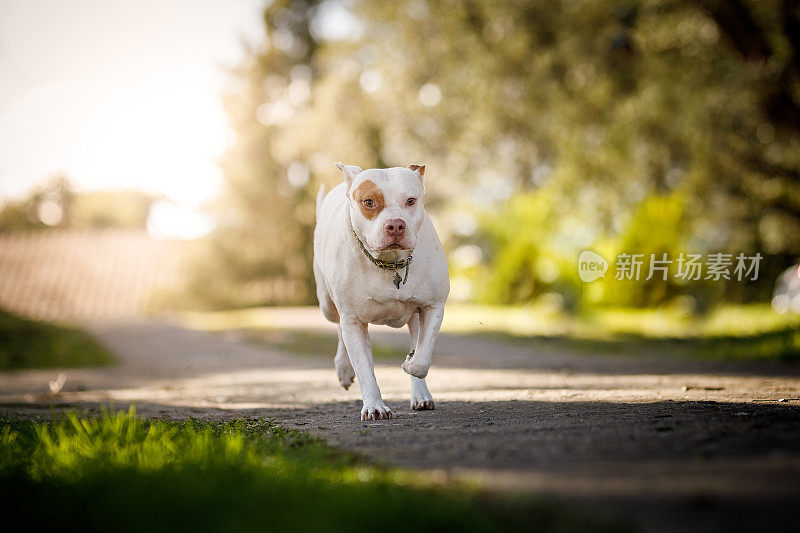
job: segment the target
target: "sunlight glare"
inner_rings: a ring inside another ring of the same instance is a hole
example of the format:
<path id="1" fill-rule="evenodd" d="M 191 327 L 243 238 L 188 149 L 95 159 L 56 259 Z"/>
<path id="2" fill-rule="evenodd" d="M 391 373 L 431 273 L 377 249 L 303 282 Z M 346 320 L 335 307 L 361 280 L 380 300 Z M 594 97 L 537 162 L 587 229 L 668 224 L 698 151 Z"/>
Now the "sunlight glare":
<path id="1" fill-rule="evenodd" d="M 235 65 L 243 52 L 241 38 L 249 41 L 261 38 L 261 0 L 233 0 L 223 3 L 199 3 L 183 0 L 165 3 L 154 0 L 143 0 L 134 4 L 78 0 L 75 5 L 52 0 L 35 3 L 0 3 L 0 36 L 4 37 L 0 59 L 0 155 L 0 201 L 23 197 L 56 174 L 65 174 L 77 191 L 138 189 L 164 199 L 188 211 L 195 211 L 219 194 L 224 180 L 218 163 L 233 136 L 220 98 L 231 78 L 226 66 Z M 175 233 L 184 232 L 177 217 L 160 215 L 159 228 L 170 219 L 176 223 Z M 300 86 L 294 96 L 302 97 Z"/>

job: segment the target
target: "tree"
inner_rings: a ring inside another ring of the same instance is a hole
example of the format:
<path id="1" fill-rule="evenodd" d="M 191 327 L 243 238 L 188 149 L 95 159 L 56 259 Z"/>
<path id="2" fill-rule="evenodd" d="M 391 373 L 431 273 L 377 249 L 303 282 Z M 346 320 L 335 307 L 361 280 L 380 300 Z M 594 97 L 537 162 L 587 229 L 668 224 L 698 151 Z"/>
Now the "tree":
<path id="1" fill-rule="evenodd" d="M 487 208 L 501 214 L 506 208 L 505 198 L 521 191 L 536 191 L 549 181 L 557 183 L 556 191 L 548 187 L 547 200 L 559 206 L 559 224 L 550 235 L 566 255 L 576 256 L 581 248 L 641 231 L 628 228 L 640 203 L 652 196 L 684 198 L 685 240 L 674 245 L 698 251 L 729 250 L 766 250 L 777 264 L 800 252 L 800 186 L 800 130 L 794 116 L 798 106 L 797 47 L 797 8 L 794 2 L 693 2 L 674 0 L 645 0 L 609 4 L 605 2 L 416 2 L 413 11 L 400 3 L 371 4 L 366 13 L 392 61 L 385 65 L 396 95 L 433 82 L 442 92 L 442 103 L 426 113 L 438 127 L 428 129 L 424 139 L 447 173 L 453 154 L 463 155 L 457 172 L 466 179 L 462 190 L 480 200 L 495 199 Z M 490 257 L 507 257 L 497 241 L 486 248 Z M 767 275 L 761 293 L 769 287 Z"/>
<path id="2" fill-rule="evenodd" d="M 190 288 L 192 295 L 207 305 L 218 307 L 244 306 L 272 303 L 309 302 L 313 299 L 310 244 L 314 220 L 312 183 L 307 165 L 288 156 L 282 144 L 282 130 L 295 114 L 307 105 L 315 75 L 318 44 L 310 29 L 314 3 L 283 1 L 272 2 L 264 11 L 265 41 L 259 48 L 250 49 L 246 61 L 233 71 L 233 90 L 225 97 L 228 116 L 236 136 L 221 163 L 226 180 L 224 193 L 214 207 L 219 226 L 199 254 L 196 268 L 191 277 Z"/>
<path id="3" fill-rule="evenodd" d="M 670 248 L 698 251 L 765 251 L 778 269 L 800 251 L 800 25 L 796 0 L 622 0 L 613 4 L 599 0 L 508 0 L 325 1 L 319 4 L 284 1 L 272 3 L 265 11 L 267 46 L 251 51 L 249 60 L 236 72 L 237 87 L 227 104 L 237 137 L 223 164 L 229 189 L 218 207 L 221 223 L 194 287 L 219 305 L 312 301 L 311 234 L 316 187 L 340 180 L 330 164 L 336 160 L 366 166 L 428 164 L 426 203 L 449 250 L 479 245 L 491 268 L 474 270 L 476 276 L 520 281 L 504 300 L 529 300 L 554 287 L 574 287 L 574 273 L 563 271 L 582 248 L 601 245 L 612 251 L 648 231 L 631 225 L 661 223 L 653 206 L 669 205 L 668 213 L 680 212 L 678 235 L 664 237 Z M 548 232 L 533 239 L 500 234 L 510 220 L 538 221 L 523 210 L 548 205 Z M 564 266 L 554 279 L 539 279 L 531 260 L 522 260 L 519 250 L 534 247 L 532 254 Z M 486 220 L 483 231 L 464 231 L 463 214 Z M 354 17 L 338 38 L 326 37 L 326 29 L 348 18 Z M 656 292 L 669 299 L 676 291 L 663 287 Z M 658 303 L 649 298 L 631 297 L 631 301 Z M 324 16 L 337 9 L 339 17 Z"/>

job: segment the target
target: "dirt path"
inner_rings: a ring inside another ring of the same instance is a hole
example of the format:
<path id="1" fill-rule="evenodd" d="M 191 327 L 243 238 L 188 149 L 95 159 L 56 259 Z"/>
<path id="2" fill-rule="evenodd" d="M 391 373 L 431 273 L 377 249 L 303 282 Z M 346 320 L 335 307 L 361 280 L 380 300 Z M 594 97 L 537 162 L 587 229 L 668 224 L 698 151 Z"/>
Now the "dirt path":
<path id="1" fill-rule="evenodd" d="M 580 502 L 601 513 L 618 516 L 650 531 L 754 530 L 769 527 L 775 531 L 791 531 L 800 524 L 794 513 L 800 488 L 800 369 L 796 366 L 731 364 L 543 353 L 526 346 L 442 334 L 428 382 L 438 408 L 431 412 L 412 412 L 408 406 L 409 380 L 399 367 L 407 334 L 379 329 L 374 337 L 398 347 L 398 361 L 376 366 L 378 382 L 396 417 L 389 421 L 360 422 L 357 386 L 346 392 L 338 386 L 331 357 L 300 357 L 226 337 L 188 330 L 161 322 L 91 323 L 90 329 L 117 354 L 121 364 L 103 369 L 67 369 L 67 381 L 59 395 L 50 395 L 47 384 L 59 372 L 46 370 L 0 373 L 0 414 L 48 415 L 51 405 L 76 407 L 114 400 L 118 408 L 135 401 L 139 412 L 152 416 L 223 418 L 245 416 L 272 417 L 283 424 L 323 436 L 334 444 L 361 452 L 382 462 L 433 471 L 437 475 L 479 480 L 491 488 L 549 493 Z"/>

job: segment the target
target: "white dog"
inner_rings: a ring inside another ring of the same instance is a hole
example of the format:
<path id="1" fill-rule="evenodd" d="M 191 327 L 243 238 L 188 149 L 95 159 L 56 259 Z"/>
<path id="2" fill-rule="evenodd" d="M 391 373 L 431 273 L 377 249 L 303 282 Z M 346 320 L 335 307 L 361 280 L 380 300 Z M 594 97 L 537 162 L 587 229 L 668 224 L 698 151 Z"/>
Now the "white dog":
<path id="1" fill-rule="evenodd" d="M 434 403 L 424 379 L 429 371 L 434 344 L 442 322 L 444 305 L 449 292 L 449 276 L 444 250 L 422 202 L 425 165 L 366 170 L 337 162 L 335 166 L 344 173 L 344 181 L 328 193 L 321 186 L 317 199 L 317 223 L 314 236 L 314 271 L 320 308 L 327 319 L 338 324 L 339 343 L 334 361 L 341 385 L 347 389 L 357 377 L 363 401 L 361 420 L 391 418 L 392 412 L 384 403 L 375 378 L 368 324 L 383 324 L 398 328 L 408 324 L 412 347 L 401 368 L 411 376 L 411 407 L 416 410 L 433 409 Z"/>

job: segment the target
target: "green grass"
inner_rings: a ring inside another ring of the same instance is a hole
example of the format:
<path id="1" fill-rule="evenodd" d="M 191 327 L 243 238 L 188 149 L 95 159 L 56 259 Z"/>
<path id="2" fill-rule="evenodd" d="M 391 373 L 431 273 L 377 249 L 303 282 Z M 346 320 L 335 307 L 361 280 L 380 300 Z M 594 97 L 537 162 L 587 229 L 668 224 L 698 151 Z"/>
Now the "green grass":
<path id="1" fill-rule="evenodd" d="M 29 368 L 58 367 L 76 367 L 108 364 L 113 361 L 111 355 L 93 338 L 79 329 L 25 319 L 0 309 L 0 370 L 9 370 Z"/>
<path id="2" fill-rule="evenodd" d="M 652 338 L 692 338 L 725 336 L 740 337 L 753 336 L 800 327 L 800 315 L 775 313 L 767 304 L 733 305 L 721 306 L 704 315 L 693 315 L 678 307 L 667 307 L 652 309 L 618 308 L 593 308 L 576 315 L 554 312 L 540 306 L 512 307 L 465 305 L 455 305 L 446 307 L 445 318 L 442 330 L 451 333 L 470 333 L 483 332 L 504 333 L 516 336 L 570 337 L 593 339 L 600 339 L 623 335 L 641 336 Z"/>
<path id="3" fill-rule="evenodd" d="M 549 352 L 568 352 L 636 356 L 640 355 L 718 360 L 786 361 L 800 361 L 800 315 L 782 315 L 775 313 L 767 306 L 722 306 L 706 316 L 699 317 L 682 314 L 674 309 L 643 310 L 631 309 L 599 309 L 574 317 L 553 316 L 549 326 L 540 324 L 537 329 L 495 329 L 479 334 L 507 342 L 529 345 L 534 350 Z"/>
<path id="4" fill-rule="evenodd" d="M 784 330 L 754 335 L 738 336 L 682 337 L 650 337 L 642 335 L 622 334 L 599 338 L 586 338 L 562 336 L 530 336 L 495 333 L 476 335 L 519 345 L 530 346 L 532 351 L 540 353 L 581 353 L 587 355 L 596 354 L 600 355 L 641 356 L 715 360 L 774 361 L 795 362 L 800 361 L 800 328 L 789 328 Z"/>
<path id="5" fill-rule="evenodd" d="M 492 496 L 473 488 L 439 482 L 417 474 L 370 465 L 350 454 L 340 452 L 303 433 L 286 430 L 267 421 L 252 419 L 213 423 L 194 420 L 180 422 L 137 419 L 132 410 L 87 418 L 72 414 L 54 422 L 0 419 L 0 482 L 4 507 L 32 530 L 47 528 L 113 531 L 180 531 L 194 529 L 205 531 L 349 531 L 368 530 L 428 531 L 437 530 L 504 531 L 510 528 L 532 531 L 619 531 L 551 499 Z"/>

